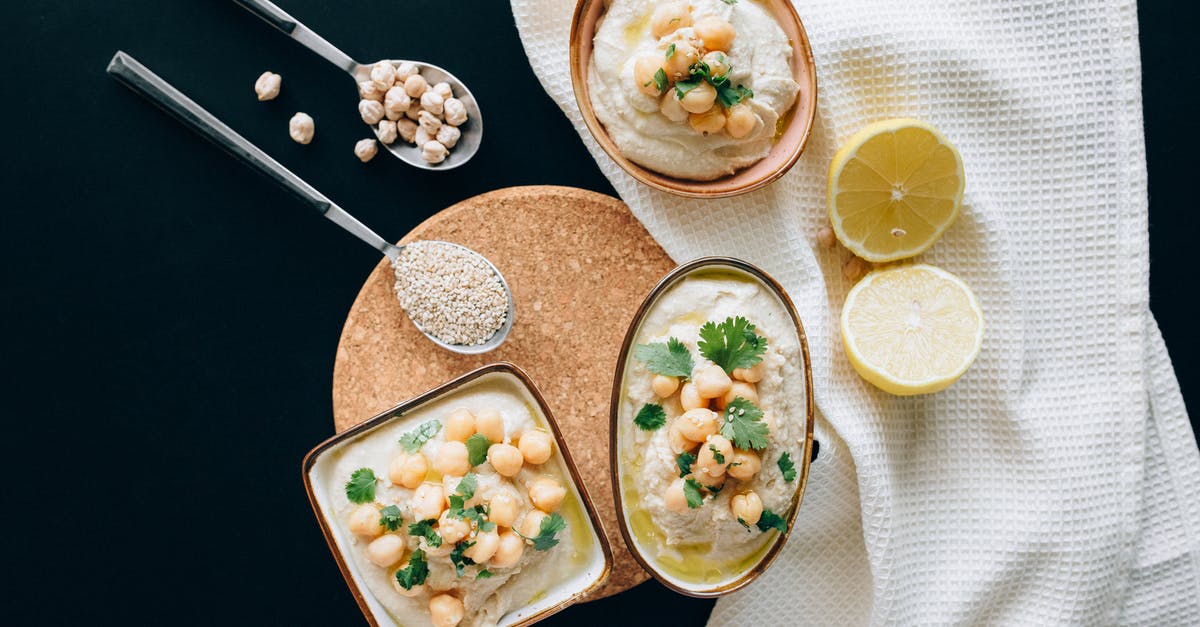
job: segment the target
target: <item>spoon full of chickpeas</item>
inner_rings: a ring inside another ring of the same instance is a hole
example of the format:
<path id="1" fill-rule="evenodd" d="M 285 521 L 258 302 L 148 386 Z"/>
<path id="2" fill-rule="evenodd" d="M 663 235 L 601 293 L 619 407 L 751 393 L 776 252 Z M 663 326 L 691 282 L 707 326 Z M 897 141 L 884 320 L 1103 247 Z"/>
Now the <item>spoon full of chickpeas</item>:
<path id="1" fill-rule="evenodd" d="M 352 76 L 357 84 L 359 93 L 359 112 L 365 123 L 374 127 L 376 135 L 392 155 L 411 165 L 428 170 L 452 169 L 466 163 L 478 150 L 482 135 L 482 117 L 476 100 L 464 83 L 446 70 L 428 63 L 400 60 L 382 60 L 368 64 L 359 63 L 268 0 L 233 0 L 240 5 Z"/>

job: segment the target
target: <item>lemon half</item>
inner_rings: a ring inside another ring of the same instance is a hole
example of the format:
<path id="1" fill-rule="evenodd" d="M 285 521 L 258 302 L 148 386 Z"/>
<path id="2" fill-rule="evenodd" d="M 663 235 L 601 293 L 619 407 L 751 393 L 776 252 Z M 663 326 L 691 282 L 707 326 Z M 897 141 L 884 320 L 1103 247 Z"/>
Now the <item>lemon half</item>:
<path id="1" fill-rule="evenodd" d="M 828 204 L 833 230 L 844 246 L 863 259 L 874 262 L 886 262 L 914 256 L 928 249 L 956 219 L 961 204 L 965 180 L 962 159 L 956 148 L 932 125 L 915 119 L 892 119 L 871 124 L 854 135 L 839 149 L 831 163 L 828 178 Z"/>
<path id="2" fill-rule="evenodd" d="M 930 265 L 911 265 L 876 271 L 869 274 L 850 291 L 842 313 L 841 328 L 844 345 L 850 363 L 865 380 L 890 393 L 904 396 L 936 392 L 946 388 L 962 376 L 978 355 L 982 342 L 984 323 L 983 314 L 974 295 L 963 281 L 951 273 Z"/>

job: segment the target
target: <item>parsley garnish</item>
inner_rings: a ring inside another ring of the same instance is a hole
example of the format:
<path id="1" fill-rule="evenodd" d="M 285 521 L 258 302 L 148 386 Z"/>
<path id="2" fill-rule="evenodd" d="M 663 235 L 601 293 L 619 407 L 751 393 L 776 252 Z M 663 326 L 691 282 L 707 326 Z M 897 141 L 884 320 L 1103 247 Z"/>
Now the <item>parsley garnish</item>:
<path id="1" fill-rule="evenodd" d="M 646 403 L 638 412 L 634 419 L 635 424 L 641 429 L 645 431 L 654 431 L 662 427 L 665 423 L 665 412 L 659 404 Z"/>
<path id="2" fill-rule="evenodd" d="M 721 427 L 721 434 L 732 442 L 736 448 L 745 449 L 761 450 L 768 445 L 769 429 L 767 425 L 761 421 L 763 412 L 751 402 L 739 396 L 729 403 L 725 411 L 725 415 Z"/>
<path id="3" fill-rule="evenodd" d="M 409 453 L 413 453 L 417 451 L 427 442 L 441 430 L 442 426 L 441 422 L 437 420 L 430 420 L 420 425 L 416 428 L 406 433 L 401 437 L 400 442 L 401 446 Z"/>
<path id="4" fill-rule="evenodd" d="M 697 87 L 703 82 L 703 78 L 696 78 L 683 81 L 678 81 L 675 83 L 675 87 L 677 99 L 681 100 L 686 94 Z"/>
<path id="5" fill-rule="evenodd" d="M 781 532 L 785 532 L 787 528 L 786 522 L 783 518 L 769 510 L 764 509 L 761 516 L 756 525 L 760 531 L 765 532 L 773 528 Z"/>
<path id="6" fill-rule="evenodd" d="M 487 437 L 482 434 L 477 433 L 472 435 L 467 439 L 466 444 L 469 456 L 469 462 L 471 466 L 478 466 L 486 461 L 487 452 L 492 443 Z"/>
<path id="7" fill-rule="evenodd" d="M 674 337 L 670 337 L 666 343 L 659 343 L 636 345 L 634 349 L 634 356 L 645 364 L 650 371 L 660 375 L 678 377 L 686 381 L 691 376 L 694 364 L 690 351 L 681 341 Z"/>
<path id="8" fill-rule="evenodd" d="M 762 360 L 761 356 L 767 349 L 767 340 L 755 333 L 755 326 L 742 316 L 728 318 L 719 324 L 710 321 L 701 327 L 698 346 L 702 355 L 724 369 L 727 374 L 738 368 L 751 368 Z"/>
<path id="9" fill-rule="evenodd" d="M 360 468 L 352 472 L 351 478 L 345 485 L 345 492 L 347 497 L 351 502 L 359 504 L 368 503 L 373 501 L 375 497 L 375 488 L 376 478 L 372 469 L 368 468 Z"/>
<path id="10" fill-rule="evenodd" d="M 660 67 L 655 73 L 653 77 L 653 81 L 658 91 L 661 92 L 667 87 L 668 79 L 665 71 Z"/>
<path id="11" fill-rule="evenodd" d="M 711 70 L 709 65 L 701 60 L 689 67 L 689 74 L 693 76 L 698 76 L 709 79 Z"/>
<path id="12" fill-rule="evenodd" d="M 672 43 L 666 48 L 665 59 L 669 59 L 675 54 L 676 48 L 676 44 Z"/>
<path id="13" fill-rule="evenodd" d="M 790 458 L 790 454 L 785 451 L 781 455 L 777 463 L 780 470 L 785 481 L 790 482 L 794 481 L 796 474 L 794 463 Z"/>
<path id="14" fill-rule="evenodd" d="M 432 526 L 436 523 L 436 519 L 430 519 L 414 523 L 409 525 L 408 530 L 409 535 L 423 538 L 428 546 L 432 548 L 437 548 L 441 546 L 442 542 L 442 538 Z"/>
<path id="15" fill-rule="evenodd" d="M 688 507 L 692 509 L 700 507 L 703 504 L 702 487 L 695 479 L 689 478 L 685 480 L 683 489 Z"/>
<path id="16" fill-rule="evenodd" d="M 726 4 L 731 6 L 736 4 L 738 0 L 721 0 Z"/>
<path id="17" fill-rule="evenodd" d="M 464 551 L 473 546 L 476 542 L 469 541 L 465 541 L 458 544 L 450 554 L 450 558 L 455 567 L 456 575 L 462 577 L 465 566 L 474 564 L 472 559 L 463 555 Z"/>
<path id="18" fill-rule="evenodd" d="M 559 542 L 555 536 L 560 531 L 566 528 L 566 521 L 556 512 L 541 520 L 538 535 L 534 537 L 528 537 L 516 532 L 521 537 L 532 542 L 535 550 L 544 551 L 556 546 Z"/>
<path id="19" fill-rule="evenodd" d="M 400 528 L 402 524 L 401 513 L 400 509 L 395 505 L 388 505 L 380 510 L 381 518 L 380 524 L 385 527 L 388 531 L 395 531 Z"/>
<path id="20" fill-rule="evenodd" d="M 715 446 L 711 444 L 707 446 L 712 453 L 715 460 L 718 464 L 725 464 L 725 457 Z"/>
<path id="21" fill-rule="evenodd" d="M 753 91 L 740 84 L 736 87 L 728 86 L 727 75 L 721 85 L 715 85 L 717 88 L 717 99 L 727 108 L 731 107 L 739 103 L 744 99 L 753 97 Z"/>
<path id="22" fill-rule="evenodd" d="M 679 475 L 682 479 L 691 472 L 691 466 L 696 460 L 696 456 L 686 450 L 676 457 L 676 461 L 679 471 Z"/>
<path id="23" fill-rule="evenodd" d="M 407 566 L 397 571 L 395 577 L 400 586 L 406 590 L 410 590 L 415 586 L 424 584 L 429 573 L 428 566 L 425 560 L 425 554 L 423 550 L 417 549 L 412 553 Z"/>
<path id="24" fill-rule="evenodd" d="M 465 502 L 473 497 L 477 486 L 477 476 L 473 473 L 469 473 L 461 480 L 456 488 L 456 493 L 448 496 L 449 506 L 447 516 L 453 517 L 473 522 L 483 531 L 490 531 L 495 529 L 495 524 L 487 520 L 488 508 L 484 505 L 478 505 L 471 507 L 465 507 Z"/>
<path id="25" fill-rule="evenodd" d="M 479 571 L 476 575 L 475 579 L 477 580 L 489 578 L 493 577 L 493 573 L 485 568 Z"/>

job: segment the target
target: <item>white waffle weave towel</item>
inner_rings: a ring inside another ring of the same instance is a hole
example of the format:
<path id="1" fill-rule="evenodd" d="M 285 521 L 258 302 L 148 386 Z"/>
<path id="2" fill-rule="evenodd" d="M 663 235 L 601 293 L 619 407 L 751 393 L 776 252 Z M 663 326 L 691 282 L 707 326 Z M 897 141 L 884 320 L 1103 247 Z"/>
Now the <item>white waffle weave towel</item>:
<path id="1" fill-rule="evenodd" d="M 821 449 L 794 533 L 779 561 L 753 586 L 718 602 L 710 623 L 717 625 L 876 624 L 1200 624 L 1200 458 L 1165 347 L 1148 307 L 1147 198 L 1136 7 L 1132 0 L 802 0 L 796 4 L 812 42 L 818 71 L 819 101 L 815 131 L 803 157 L 789 174 L 765 190 L 728 200 L 685 200 L 645 188 L 620 170 L 591 139 L 573 101 L 568 62 L 569 0 L 511 0 L 529 61 L 549 94 L 562 108 L 623 200 L 675 260 L 717 253 L 745 258 L 778 277 L 796 301 L 812 342 Z M 861 381 L 846 362 L 835 323 L 850 285 L 839 272 L 845 253 L 816 248 L 813 234 L 827 222 L 824 197 L 827 165 L 840 142 L 869 122 L 898 115 L 934 122 L 961 150 L 968 175 L 962 216 L 922 259 L 948 269 L 973 286 L 988 325 L 981 355 L 965 377 L 945 392 L 916 398 L 894 398 Z"/>

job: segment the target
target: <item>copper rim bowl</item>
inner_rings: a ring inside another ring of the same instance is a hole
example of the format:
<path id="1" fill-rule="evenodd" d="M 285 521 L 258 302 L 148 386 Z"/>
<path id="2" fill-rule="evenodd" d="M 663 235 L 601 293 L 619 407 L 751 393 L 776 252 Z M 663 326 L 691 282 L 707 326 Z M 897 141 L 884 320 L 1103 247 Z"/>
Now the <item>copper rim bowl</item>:
<path id="1" fill-rule="evenodd" d="M 610 403 L 610 449 L 611 479 L 616 511 L 622 537 L 634 557 L 645 570 L 670 589 L 689 596 L 705 598 L 722 596 L 747 586 L 770 567 L 789 537 L 806 488 L 813 449 L 813 432 L 815 416 L 810 354 L 804 328 L 792 302 L 780 284 L 764 271 L 743 260 L 726 257 L 704 257 L 685 263 L 668 273 L 649 293 L 637 311 L 626 334 L 619 354 Z M 702 270 L 725 270 L 748 277 L 764 286 L 780 300 L 791 319 L 799 341 L 805 400 L 804 428 L 801 454 L 795 461 L 798 472 L 789 512 L 786 516 L 787 531 L 779 533 L 765 553 L 755 564 L 737 578 L 717 585 L 686 582 L 662 572 L 642 552 L 630 528 L 623 501 L 620 472 L 618 423 L 627 365 L 635 339 L 645 318 L 661 296 L 686 277 Z"/>
<path id="2" fill-rule="evenodd" d="M 596 577 L 580 589 L 559 592 L 560 600 L 511 622 L 500 622 L 504 627 L 518 627 L 530 625 L 548 617 L 583 599 L 601 587 L 608 579 L 613 563 L 612 553 L 604 529 L 555 420 L 543 397 L 526 373 L 516 366 L 506 362 L 498 362 L 481 367 L 410 399 L 370 419 L 328 439 L 315 447 L 305 457 L 302 464 L 302 475 L 307 495 L 327 543 L 345 580 L 368 623 L 377 627 L 381 624 L 380 618 L 395 622 L 377 602 L 372 608 L 373 594 L 355 577 L 354 568 L 340 547 L 327 515 L 319 504 L 313 479 L 313 470 L 322 455 L 339 445 L 362 435 L 429 403 L 447 396 L 481 379 L 492 376 L 510 377 L 532 396 L 552 435 L 587 518 L 590 522 L 603 562 Z M 523 608 L 513 608 L 505 617 L 520 612 Z"/>
<path id="3" fill-rule="evenodd" d="M 790 0 L 762 0 L 791 42 L 792 54 L 790 61 L 794 78 L 801 87 L 796 101 L 784 117 L 789 119 L 782 134 L 763 159 L 730 175 L 709 181 L 698 181 L 671 177 L 646 168 L 624 157 L 595 114 L 590 95 L 590 87 L 587 80 L 596 28 L 606 8 L 607 0 L 578 0 L 571 25 L 569 46 L 571 79 L 577 105 L 591 134 L 608 155 L 623 169 L 638 181 L 656 189 L 681 196 L 697 198 L 718 198 L 743 194 L 763 187 L 783 176 L 798 160 L 811 134 L 816 109 L 817 87 L 816 71 L 811 47 L 803 25 Z"/>

